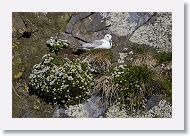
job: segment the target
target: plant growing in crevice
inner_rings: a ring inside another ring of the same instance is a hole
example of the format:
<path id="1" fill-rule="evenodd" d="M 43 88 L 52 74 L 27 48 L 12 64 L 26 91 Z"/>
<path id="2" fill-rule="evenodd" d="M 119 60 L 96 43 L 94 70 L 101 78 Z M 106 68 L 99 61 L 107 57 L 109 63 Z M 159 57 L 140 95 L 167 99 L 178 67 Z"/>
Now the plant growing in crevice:
<path id="1" fill-rule="evenodd" d="M 164 99 L 170 102 L 172 102 L 172 79 L 162 76 L 161 79 L 158 79 L 161 87 L 162 89 L 160 93 L 161 94 L 163 95 Z"/>
<path id="2" fill-rule="evenodd" d="M 143 57 L 147 60 L 145 61 L 149 61 L 149 56 L 150 58 L 150 59 L 156 61 L 152 63 L 155 65 L 156 62 L 156 65 L 159 65 L 163 63 L 168 63 L 172 61 L 172 52 L 161 51 L 160 48 L 156 47 L 153 47 L 142 44 L 133 43 L 129 43 L 128 48 L 132 50 L 132 52 L 133 50 L 135 55 L 136 53 L 135 57 L 138 59 L 139 56 Z"/>
<path id="3" fill-rule="evenodd" d="M 158 62 L 158 64 L 163 64 L 161 63 L 172 61 L 172 52 L 159 52 L 155 54 L 155 57 Z"/>
<path id="4" fill-rule="evenodd" d="M 102 99 L 103 102 L 106 107 L 106 108 L 115 103 L 118 97 L 118 86 L 117 88 L 113 82 L 113 78 L 112 76 L 108 76 L 104 75 L 106 76 L 101 76 L 100 78 L 95 81 L 94 86 L 93 92 L 94 94 L 98 94 L 101 95 Z"/>
<path id="5" fill-rule="evenodd" d="M 130 111 L 142 109 L 146 99 L 145 97 L 149 90 L 146 90 L 146 87 L 152 79 L 152 71 L 145 66 L 146 65 L 140 66 L 126 65 L 122 65 L 124 66 L 115 67 L 113 73 L 112 72 L 113 80 L 114 84 L 119 88 L 118 96 L 118 100 L 121 104 L 125 104 L 127 109 L 128 110 Z"/>
<path id="6" fill-rule="evenodd" d="M 53 38 L 55 37 L 51 37 L 50 39 L 46 41 L 46 44 L 49 49 L 49 52 L 54 53 L 57 55 L 58 55 L 59 51 L 62 49 L 69 47 L 69 42 L 66 40 L 58 39 L 57 37 Z"/>
<path id="7" fill-rule="evenodd" d="M 113 58 L 113 56 L 111 55 L 113 55 L 111 51 L 106 49 L 97 49 L 90 51 L 83 55 L 82 58 L 84 57 L 83 62 L 85 62 L 89 64 L 89 70 L 90 72 L 95 74 L 96 75 L 102 75 L 108 73 L 112 65 L 111 63 Z"/>
<path id="8" fill-rule="evenodd" d="M 92 79 L 93 81 L 92 76 L 88 71 L 88 65 L 85 63 L 80 63 L 82 62 L 78 59 L 74 61 L 70 61 L 69 59 L 65 58 L 62 63 L 61 65 L 55 65 L 54 62 L 54 58 L 52 57 L 48 54 L 43 56 L 42 60 L 43 61 L 38 64 L 34 65 L 32 72 L 29 77 L 30 80 L 29 85 L 30 89 L 30 93 L 38 96 L 47 102 L 54 105 L 56 104 L 64 106 L 65 105 L 73 105 L 78 104 L 82 102 L 87 98 L 90 93 L 91 88 L 93 84 Z"/>

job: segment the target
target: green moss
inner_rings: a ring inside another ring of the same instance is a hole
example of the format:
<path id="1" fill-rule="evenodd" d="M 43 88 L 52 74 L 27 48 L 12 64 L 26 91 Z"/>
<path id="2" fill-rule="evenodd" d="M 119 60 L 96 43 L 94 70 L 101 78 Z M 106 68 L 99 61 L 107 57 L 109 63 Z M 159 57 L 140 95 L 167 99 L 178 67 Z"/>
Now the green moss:
<path id="1" fill-rule="evenodd" d="M 155 57 L 157 60 L 159 64 L 163 64 L 161 63 L 172 61 L 172 52 L 160 52 L 156 54 Z"/>
<path id="2" fill-rule="evenodd" d="M 53 64 L 58 65 L 56 66 L 60 66 L 64 65 L 64 63 L 63 59 L 59 58 L 61 57 L 55 56 L 54 57 Z"/>
<path id="3" fill-rule="evenodd" d="M 110 49 L 113 49 L 117 47 L 118 45 L 116 43 L 112 42 L 112 48 Z"/>
<path id="4" fill-rule="evenodd" d="M 22 77 L 23 73 L 24 72 L 19 72 L 14 75 L 14 79 L 20 79 Z"/>
<path id="5" fill-rule="evenodd" d="M 132 51 L 133 49 L 134 54 L 140 54 L 144 55 L 148 53 L 156 54 L 157 50 L 156 52 L 156 48 L 143 44 L 129 43 L 128 46 Z"/>
<path id="6" fill-rule="evenodd" d="M 134 53 L 134 54 L 138 54 L 139 56 L 139 54 L 143 55 L 147 55 L 148 54 L 152 56 L 156 59 L 158 64 L 163 64 L 161 63 L 172 61 L 172 52 L 164 52 L 162 51 L 158 52 L 159 48 L 158 50 L 157 48 L 142 44 L 130 43 L 129 43 L 128 47 L 135 52 Z"/>
<path id="7" fill-rule="evenodd" d="M 172 81 L 169 79 L 164 79 L 162 83 L 163 86 L 165 90 L 169 90 L 166 92 L 170 92 L 167 94 L 171 94 L 172 86 Z"/>
<path id="8" fill-rule="evenodd" d="M 138 54 L 144 54 L 146 52 L 145 48 L 144 48 L 141 46 L 135 48 L 135 52 Z"/>
<path id="9" fill-rule="evenodd" d="M 53 113 L 53 109 L 52 105 L 49 105 L 41 101 L 40 100 L 40 99 L 35 96 L 26 97 L 24 94 L 20 93 L 16 93 L 17 92 L 13 91 L 13 95 L 12 100 L 13 100 L 12 107 L 12 117 L 15 118 L 19 118 L 23 117 L 24 118 L 28 117 L 39 118 L 51 118 Z"/>
<path id="10" fill-rule="evenodd" d="M 161 79 L 160 83 L 162 88 L 162 92 L 164 99 L 165 99 L 171 102 L 172 100 L 172 80 L 165 77 L 162 78 L 164 79 Z"/>

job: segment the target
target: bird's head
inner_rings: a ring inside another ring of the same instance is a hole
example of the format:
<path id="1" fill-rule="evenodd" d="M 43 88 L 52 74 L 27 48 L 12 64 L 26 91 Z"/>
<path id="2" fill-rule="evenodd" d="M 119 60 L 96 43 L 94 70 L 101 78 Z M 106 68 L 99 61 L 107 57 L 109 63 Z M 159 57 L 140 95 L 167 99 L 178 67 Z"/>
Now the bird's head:
<path id="1" fill-rule="evenodd" d="M 111 38 L 113 37 L 109 34 L 106 34 L 104 38 L 106 40 L 109 42 L 113 41 L 112 40 Z"/>

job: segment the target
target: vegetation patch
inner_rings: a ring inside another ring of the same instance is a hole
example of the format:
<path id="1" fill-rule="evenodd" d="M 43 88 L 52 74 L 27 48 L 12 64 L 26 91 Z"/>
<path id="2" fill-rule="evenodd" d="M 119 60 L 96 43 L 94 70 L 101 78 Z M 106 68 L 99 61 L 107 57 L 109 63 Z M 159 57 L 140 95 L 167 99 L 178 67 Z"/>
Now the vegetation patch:
<path id="1" fill-rule="evenodd" d="M 123 66 L 121 66 L 114 68 L 114 70 L 112 74 L 114 82 L 115 85 L 118 86 L 119 89 L 118 96 L 119 94 L 118 99 L 121 104 L 125 104 L 128 111 L 138 110 L 141 109 L 143 107 L 143 103 L 145 99 L 145 97 L 149 90 L 146 90 L 146 86 L 149 84 L 152 79 L 152 71 L 149 70 L 146 65 L 141 66 L 125 65 Z"/>
<path id="2" fill-rule="evenodd" d="M 106 107 L 108 107 L 112 105 L 116 102 L 116 100 L 118 97 L 118 87 L 116 87 L 116 86 L 113 82 L 113 78 L 112 76 L 108 76 L 104 75 L 106 76 L 101 76 L 100 78 L 95 81 L 94 89 L 92 90 L 94 90 L 93 93 L 101 95 L 103 99 L 103 103 L 104 103 Z"/>
<path id="3" fill-rule="evenodd" d="M 54 53 L 57 55 L 61 49 L 63 49 L 69 47 L 69 42 L 66 40 L 58 39 L 57 37 L 53 38 L 55 37 L 51 37 L 47 42 L 46 40 L 46 44 L 49 49 L 49 52 Z"/>
<path id="4" fill-rule="evenodd" d="M 145 109 L 146 105 L 146 100 L 152 95 L 162 95 L 166 98 L 170 98 L 171 96 L 171 80 L 164 78 L 162 80 L 158 79 L 155 75 L 155 72 L 153 71 L 145 65 L 138 65 L 140 66 L 132 65 L 123 65 L 114 68 L 112 73 L 113 81 L 113 82 L 118 89 L 117 95 L 118 94 L 116 99 L 120 102 L 121 105 L 125 105 L 127 111 L 134 111 L 141 110 Z"/>
<path id="5" fill-rule="evenodd" d="M 90 67 L 89 67 L 90 69 L 89 70 L 90 72 L 95 74 L 96 75 L 102 75 L 108 73 L 110 69 L 112 66 L 111 61 L 112 63 L 113 56 L 111 55 L 113 55 L 111 50 L 103 49 L 97 49 L 90 51 L 86 53 L 81 57 L 84 58 L 83 61 L 84 62 L 88 63 Z"/>
<path id="6" fill-rule="evenodd" d="M 155 60 L 156 59 L 158 64 L 161 64 L 165 62 L 169 62 L 172 61 L 172 52 L 168 52 L 160 51 L 160 49 L 155 47 L 153 47 L 146 45 L 142 44 L 130 43 L 128 46 L 134 53 L 135 54 L 138 56 L 139 55 L 147 56 L 147 54 L 152 56 Z"/>
<path id="7" fill-rule="evenodd" d="M 65 58 L 62 65 L 58 66 L 53 63 L 54 60 L 55 59 L 48 54 L 43 56 L 42 60 L 43 61 L 38 64 L 34 65 L 32 72 L 29 77 L 30 80 L 29 85 L 31 90 L 30 91 L 31 93 L 36 95 L 43 99 L 47 102 L 54 105 L 57 104 L 64 106 L 62 105 L 71 105 L 78 104 L 82 102 L 87 98 L 90 93 L 91 88 L 92 84 L 92 76 L 88 71 L 88 65 L 85 63 L 80 63 L 80 60 L 70 61 L 69 59 Z"/>
<path id="8" fill-rule="evenodd" d="M 135 54 L 147 55 L 145 54 L 150 53 L 155 54 L 156 53 L 158 49 L 151 46 L 146 45 L 144 44 L 130 43 L 129 43 L 128 47 L 132 50 L 133 50 Z"/>
<path id="9" fill-rule="evenodd" d="M 172 52 L 158 52 L 155 56 L 155 57 L 157 60 L 159 64 L 163 64 L 161 63 L 172 61 Z"/>

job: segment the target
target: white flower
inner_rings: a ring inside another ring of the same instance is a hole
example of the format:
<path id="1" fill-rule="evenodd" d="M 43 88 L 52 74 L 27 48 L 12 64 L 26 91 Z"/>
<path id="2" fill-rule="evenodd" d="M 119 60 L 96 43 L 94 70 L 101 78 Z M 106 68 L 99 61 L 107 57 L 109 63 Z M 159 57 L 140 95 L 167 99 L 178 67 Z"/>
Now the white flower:
<path id="1" fill-rule="evenodd" d="M 68 80 L 73 80 L 72 76 L 68 76 Z"/>
<path id="2" fill-rule="evenodd" d="M 131 51 L 128 53 L 132 55 L 133 53 L 133 51 Z"/>

